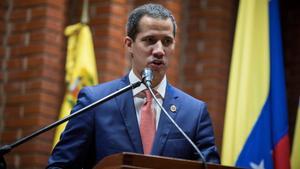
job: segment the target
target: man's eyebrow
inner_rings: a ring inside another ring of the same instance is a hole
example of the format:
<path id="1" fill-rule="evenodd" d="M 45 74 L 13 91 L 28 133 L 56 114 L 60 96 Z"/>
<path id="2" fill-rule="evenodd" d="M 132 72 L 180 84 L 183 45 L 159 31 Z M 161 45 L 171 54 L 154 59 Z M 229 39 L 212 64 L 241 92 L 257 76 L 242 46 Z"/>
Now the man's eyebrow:
<path id="1" fill-rule="evenodd" d="M 175 37 L 171 36 L 167 36 L 169 35 L 165 36 L 164 37 L 164 38 L 175 39 Z"/>

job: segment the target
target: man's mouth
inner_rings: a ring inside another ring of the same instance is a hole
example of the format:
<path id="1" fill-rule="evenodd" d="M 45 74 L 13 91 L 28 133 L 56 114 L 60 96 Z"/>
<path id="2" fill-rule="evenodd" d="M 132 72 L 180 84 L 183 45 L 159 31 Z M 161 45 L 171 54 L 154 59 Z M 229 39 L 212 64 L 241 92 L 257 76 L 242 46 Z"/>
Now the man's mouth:
<path id="1" fill-rule="evenodd" d="M 150 62 L 150 65 L 158 66 L 162 66 L 165 65 L 164 61 L 162 60 L 152 60 L 154 61 Z"/>

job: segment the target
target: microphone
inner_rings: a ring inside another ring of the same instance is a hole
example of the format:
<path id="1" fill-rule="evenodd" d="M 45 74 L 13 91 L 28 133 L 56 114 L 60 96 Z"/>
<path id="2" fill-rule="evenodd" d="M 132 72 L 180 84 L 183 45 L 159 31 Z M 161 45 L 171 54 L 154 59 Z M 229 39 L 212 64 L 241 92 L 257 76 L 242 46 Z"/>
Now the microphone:
<path id="1" fill-rule="evenodd" d="M 142 72 L 141 71 L 142 81 L 146 86 L 147 88 L 151 88 L 152 83 L 151 85 L 151 83 L 153 79 L 153 74 L 151 69 L 149 68 L 144 68 Z"/>
<path id="2" fill-rule="evenodd" d="M 197 153 L 200 157 L 203 163 L 205 169 L 207 169 L 207 165 L 204 156 L 198 148 L 193 142 L 171 117 L 160 103 L 154 93 L 151 87 L 151 82 L 153 78 L 152 70 L 149 68 L 145 68 L 142 72 L 142 81 L 146 86 L 147 88 L 150 92 L 155 101 L 159 106 L 163 112 L 173 124 L 178 130 L 192 146 L 196 151 Z"/>

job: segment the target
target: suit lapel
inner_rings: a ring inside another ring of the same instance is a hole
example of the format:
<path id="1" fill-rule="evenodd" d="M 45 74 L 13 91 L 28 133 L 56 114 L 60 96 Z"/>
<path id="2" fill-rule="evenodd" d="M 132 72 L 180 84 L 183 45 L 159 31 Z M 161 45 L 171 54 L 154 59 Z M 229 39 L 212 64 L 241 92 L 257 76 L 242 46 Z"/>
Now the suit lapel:
<path id="1" fill-rule="evenodd" d="M 136 116 L 136 111 L 134 106 L 133 95 L 131 91 L 128 91 L 115 98 L 119 106 L 120 104 L 120 111 L 127 129 L 128 131 L 129 136 L 133 145 L 135 152 L 139 153 L 143 153 L 143 149 L 140 134 L 139 127 Z M 121 80 L 122 85 L 120 85 L 120 89 L 121 88 L 129 84 L 129 81 L 128 76 L 126 76 Z"/>
<path id="2" fill-rule="evenodd" d="M 161 111 L 159 122 L 155 137 L 151 154 L 156 155 L 160 155 L 163 148 L 167 140 L 168 135 L 171 129 L 174 128 L 174 124 L 170 121 L 163 111 Z M 180 105 L 178 101 L 178 97 L 175 93 L 173 87 L 168 84 L 167 83 L 166 94 L 163 103 L 163 107 L 164 107 L 169 115 L 175 120 L 178 112 L 180 108 Z M 171 106 L 176 106 L 176 111 L 172 112 L 171 110 Z"/>

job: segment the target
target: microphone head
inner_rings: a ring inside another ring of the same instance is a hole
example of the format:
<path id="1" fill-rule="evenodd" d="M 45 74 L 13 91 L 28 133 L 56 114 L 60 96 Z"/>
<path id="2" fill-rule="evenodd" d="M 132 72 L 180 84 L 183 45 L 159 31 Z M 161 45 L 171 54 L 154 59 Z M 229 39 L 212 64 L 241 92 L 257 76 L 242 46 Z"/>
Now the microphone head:
<path id="1" fill-rule="evenodd" d="M 151 87 L 151 83 L 153 78 L 153 74 L 151 69 L 149 68 L 144 68 L 142 72 L 141 73 L 142 81 L 147 87 Z"/>

